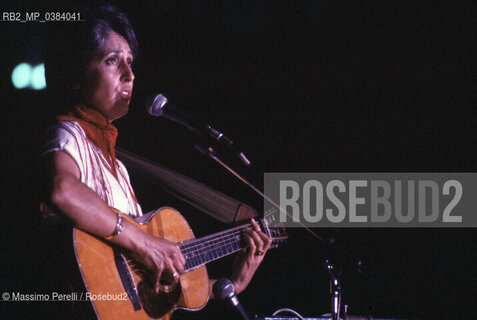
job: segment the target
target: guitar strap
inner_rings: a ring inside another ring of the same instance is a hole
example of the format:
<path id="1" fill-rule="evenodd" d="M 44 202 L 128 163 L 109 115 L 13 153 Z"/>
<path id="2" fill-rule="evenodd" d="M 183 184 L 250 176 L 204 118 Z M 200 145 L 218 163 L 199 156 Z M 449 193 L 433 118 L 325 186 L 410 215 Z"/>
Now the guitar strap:
<path id="1" fill-rule="evenodd" d="M 130 171 L 147 180 L 174 196 L 216 219 L 224 223 L 230 223 L 239 221 L 258 216 L 257 212 L 251 207 L 241 202 L 218 191 L 190 178 L 122 149 L 116 147 L 116 155 L 126 166 Z"/>

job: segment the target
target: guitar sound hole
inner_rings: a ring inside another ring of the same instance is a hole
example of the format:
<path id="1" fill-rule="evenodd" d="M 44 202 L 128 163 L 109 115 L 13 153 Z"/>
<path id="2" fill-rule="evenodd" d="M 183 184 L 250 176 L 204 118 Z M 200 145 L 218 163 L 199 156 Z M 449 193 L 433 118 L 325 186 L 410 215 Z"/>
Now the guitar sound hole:
<path id="1" fill-rule="evenodd" d="M 160 284 L 160 291 L 167 293 L 169 293 L 175 291 L 177 286 L 179 282 L 179 279 L 173 279 L 175 278 L 171 276 L 173 275 L 164 275 L 161 277 Z"/>
<path id="2" fill-rule="evenodd" d="M 154 286 L 152 281 L 146 279 L 142 279 L 137 286 L 139 298 L 144 309 L 144 310 L 150 317 L 157 318 L 161 317 L 171 311 L 178 301 L 180 297 L 181 290 L 180 281 L 174 281 L 171 283 L 164 285 L 161 283 L 159 295 L 154 292 Z"/>

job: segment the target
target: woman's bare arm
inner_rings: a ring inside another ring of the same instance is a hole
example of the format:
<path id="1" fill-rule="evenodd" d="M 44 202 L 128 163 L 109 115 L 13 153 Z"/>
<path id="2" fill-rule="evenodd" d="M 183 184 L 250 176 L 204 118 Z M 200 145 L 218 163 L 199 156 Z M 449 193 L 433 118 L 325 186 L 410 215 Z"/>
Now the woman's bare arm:
<path id="1" fill-rule="evenodd" d="M 80 173 L 75 161 L 66 152 L 57 151 L 50 154 L 48 159 L 51 168 L 50 195 L 50 203 L 58 210 L 73 222 L 75 227 L 86 231 L 101 237 L 110 236 L 115 230 L 117 222 L 117 214 L 91 189 L 80 181 Z M 175 272 L 182 273 L 185 260 L 179 248 L 175 243 L 149 235 L 131 223 L 124 220 L 124 226 L 121 234 L 113 237 L 110 241 L 123 247 L 130 251 L 133 257 L 156 274 L 156 290 L 158 293 L 160 277 L 163 272 L 174 274 Z"/>

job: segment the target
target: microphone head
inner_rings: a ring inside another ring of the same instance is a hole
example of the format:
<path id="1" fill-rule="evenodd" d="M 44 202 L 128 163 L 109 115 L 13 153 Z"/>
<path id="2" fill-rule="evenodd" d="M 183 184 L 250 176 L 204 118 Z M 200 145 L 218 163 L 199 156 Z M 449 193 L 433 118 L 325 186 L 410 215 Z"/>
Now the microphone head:
<path id="1" fill-rule="evenodd" d="M 220 300 L 223 300 L 232 298 L 235 294 L 233 285 L 229 279 L 225 278 L 220 278 L 213 286 L 213 291 L 216 298 Z"/>
<path id="2" fill-rule="evenodd" d="M 146 101 L 146 108 L 150 115 L 158 117 L 164 117 L 177 123 L 184 126 L 196 134 L 201 135 L 208 134 L 210 130 L 208 125 L 199 121 L 195 119 L 185 112 L 181 110 L 172 104 L 168 102 L 168 100 L 165 96 L 161 94 L 156 94 L 158 95 L 150 96 Z"/>
<path id="3" fill-rule="evenodd" d="M 168 99 L 163 95 L 162 94 L 159 94 L 151 96 L 146 100 L 146 108 L 148 111 L 150 115 L 158 117 L 162 116 L 164 112 L 164 106 L 168 103 Z"/>

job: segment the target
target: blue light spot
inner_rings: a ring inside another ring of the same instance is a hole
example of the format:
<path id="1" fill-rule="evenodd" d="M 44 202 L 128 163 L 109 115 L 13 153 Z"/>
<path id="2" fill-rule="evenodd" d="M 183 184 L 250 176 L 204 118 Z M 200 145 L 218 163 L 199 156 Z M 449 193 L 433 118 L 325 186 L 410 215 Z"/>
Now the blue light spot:
<path id="1" fill-rule="evenodd" d="M 41 90 L 46 88 L 45 71 L 44 64 L 40 64 L 34 68 L 31 74 L 31 87 L 36 90 Z"/>
<path id="2" fill-rule="evenodd" d="M 32 69 L 30 65 L 26 63 L 22 63 L 18 65 L 13 69 L 12 76 L 11 75 L 12 82 L 15 88 L 20 89 L 27 87 L 30 83 L 30 81 L 31 73 Z"/>

